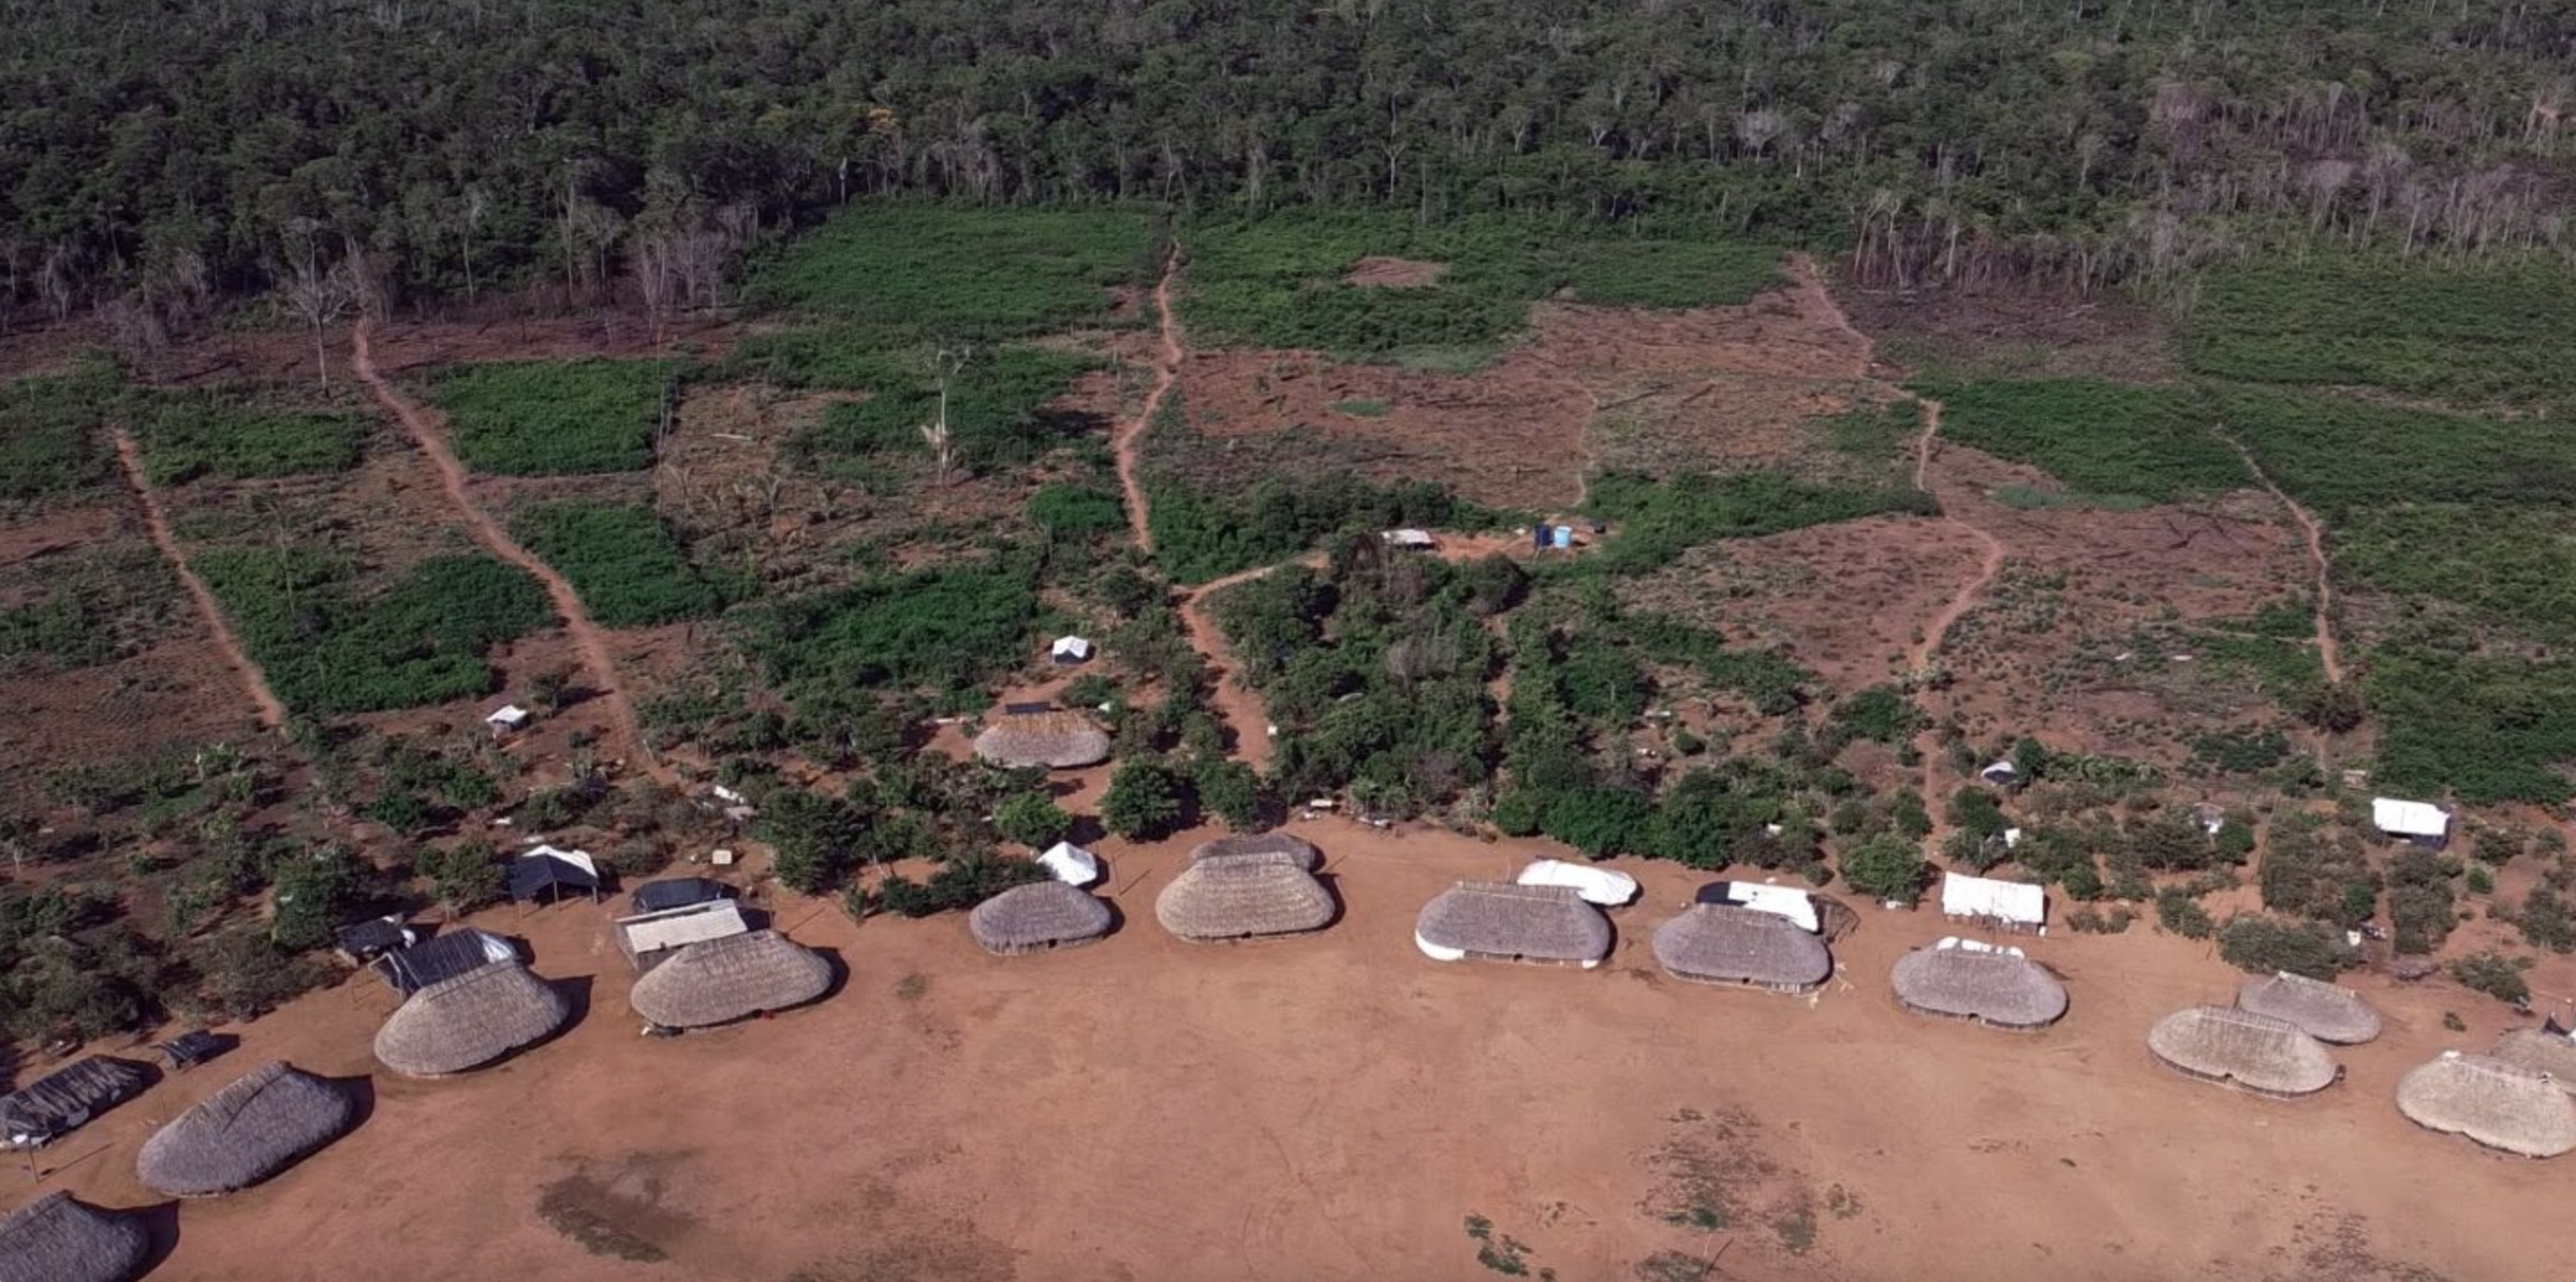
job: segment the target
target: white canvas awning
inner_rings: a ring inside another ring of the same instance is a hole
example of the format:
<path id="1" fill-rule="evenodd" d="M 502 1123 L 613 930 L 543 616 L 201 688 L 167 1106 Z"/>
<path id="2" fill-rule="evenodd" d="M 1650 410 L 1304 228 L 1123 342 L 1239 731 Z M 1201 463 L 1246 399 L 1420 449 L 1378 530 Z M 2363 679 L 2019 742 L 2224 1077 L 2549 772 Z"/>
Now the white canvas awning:
<path id="1" fill-rule="evenodd" d="M 2025 957 L 2024 950 L 2018 947 L 1993 944 L 1959 937 L 1944 937 L 1934 946 L 1938 949 L 1951 949 L 1966 952 L 2000 954 L 2016 957 Z"/>
<path id="2" fill-rule="evenodd" d="M 488 725 L 498 729 L 513 730 L 523 728 L 531 718 L 531 711 L 514 704 L 508 704 L 488 714 L 485 719 Z"/>
<path id="3" fill-rule="evenodd" d="M 1982 768 L 1979 773 L 1981 778 L 1988 782 L 2000 785 L 2011 782 L 2019 777 L 2019 771 L 2010 759 L 1999 759 Z"/>
<path id="4" fill-rule="evenodd" d="M 622 948 L 631 959 L 699 942 L 743 934 L 749 929 L 735 900 L 721 899 L 622 918 L 615 925 Z"/>
<path id="5" fill-rule="evenodd" d="M 2447 834 L 2450 816 L 2439 807 L 2430 803 L 2386 798 L 2373 798 L 2372 809 L 2374 825 L 2384 833 L 2412 838 L 2441 838 Z"/>
<path id="6" fill-rule="evenodd" d="M 1734 881 L 1722 883 L 1722 894 L 1726 903 L 1784 918 L 1810 932 L 1820 930 L 1820 921 L 1811 896 L 1807 891 L 1796 887 Z"/>
<path id="7" fill-rule="evenodd" d="M 598 878 L 598 869 L 593 856 L 588 851 L 560 849 L 544 843 L 540 843 L 521 853 L 520 859 L 553 859 L 576 867 L 589 874 L 594 881 Z"/>
<path id="8" fill-rule="evenodd" d="M 2045 922 L 2045 894 L 2042 886 L 1952 873 L 1945 873 L 1941 893 L 1942 911 L 1949 916 L 1991 920 L 2012 925 L 2039 926 Z"/>
<path id="9" fill-rule="evenodd" d="M 1051 649 L 1051 656 L 1059 662 L 1081 662 L 1091 657 L 1094 648 L 1092 641 L 1077 635 L 1067 635 L 1054 640 Z"/>
<path id="10" fill-rule="evenodd" d="M 1517 876 L 1518 884 L 1528 886 L 1555 886 L 1575 889 L 1585 902 L 1604 907 L 1616 907 L 1632 902 L 1639 892 L 1639 885 L 1632 877 L 1614 870 L 1550 859 L 1534 861 Z"/>
<path id="11" fill-rule="evenodd" d="M 1398 548 L 1411 549 L 1428 549 L 1437 545 L 1434 536 L 1425 530 L 1413 528 L 1402 528 L 1388 531 L 1382 536 L 1385 542 Z"/>
<path id="12" fill-rule="evenodd" d="M 1059 842 L 1038 856 L 1036 861 L 1057 880 L 1076 887 L 1088 886 L 1100 880 L 1101 870 L 1097 856 L 1091 851 L 1067 842 Z"/>

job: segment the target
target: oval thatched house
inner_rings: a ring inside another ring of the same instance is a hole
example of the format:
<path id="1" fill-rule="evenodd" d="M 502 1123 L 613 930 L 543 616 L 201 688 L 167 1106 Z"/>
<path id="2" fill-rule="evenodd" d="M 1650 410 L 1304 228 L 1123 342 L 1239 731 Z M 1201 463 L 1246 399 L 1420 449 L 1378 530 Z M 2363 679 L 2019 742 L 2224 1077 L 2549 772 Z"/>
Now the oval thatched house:
<path id="1" fill-rule="evenodd" d="M 1085 891 L 1062 882 L 1050 880 L 1013 887 L 977 905 L 969 914 L 969 933 L 988 953 L 1011 955 L 1074 947 L 1093 942 L 1107 933 L 1114 921 L 1110 905 Z"/>
<path id="2" fill-rule="evenodd" d="M 1199 943 L 1305 933 L 1329 924 L 1336 908 L 1332 897 L 1296 852 L 1278 849 L 1201 859 L 1185 868 L 1156 898 L 1156 916 L 1165 929 L 1177 937 Z"/>
<path id="3" fill-rule="evenodd" d="M 1594 968 L 1609 954 L 1613 935 L 1607 919 L 1570 888 L 1522 886 L 1508 883 L 1460 883 L 1427 903 L 1417 918 L 1416 942 L 1421 951 L 1436 960 L 1449 961 L 1471 958 Z"/>
<path id="4" fill-rule="evenodd" d="M 727 1023 L 762 1013 L 796 1007 L 819 998 L 831 985 L 831 968 L 828 960 L 769 929 L 692 943 L 638 979 L 630 992 L 630 1005 L 644 1020 L 664 1028 L 696 1028 Z"/>
<path id="5" fill-rule="evenodd" d="M 337 1085 L 273 1060 L 216 1092 L 160 1129 L 142 1146 L 136 1162 L 140 1181 L 157 1192 L 178 1197 L 207 1197 L 230 1192 L 261 1182 L 345 1133 L 357 1122 L 356 1102 Z"/>
<path id="6" fill-rule="evenodd" d="M 1786 993 L 1805 993 L 1820 988 L 1832 972 L 1832 958 L 1821 937 L 1774 913 L 1727 905 L 1697 904 L 1657 928 L 1651 947 L 1660 966 L 1677 978 L 1693 982 L 1751 987 Z"/>
<path id="7" fill-rule="evenodd" d="M 2304 976 L 2283 972 L 2247 980 L 2239 989 L 2236 1004 L 2241 1009 L 2291 1022 L 2322 1042 L 2347 1045 L 2366 1043 L 2379 1036 L 2381 1021 L 2374 1009 L 2354 990 Z"/>
<path id="8" fill-rule="evenodd" d="M 2161 1062 L 2188 1075 L 2270 1096 L 2288 1098 L 2312 1094 L 2336 1082 L 2341 1070 L 2321 1043 L 2290 1021 L 2228 1007 L 2201 1005 L 2177 1011 L 2157 1023 L 2148 1034 L 2148 1046 Z"/>
<path id="9" fill-rule="evenodd" d="M 2563 1091 L 2576 1092 L 2576 1040 L 2541 1029 L 2525 1028 L 2508 1031 L 2499 1037 L 2492 1051 L 2493 1058 L 2517 1067 L 2548 1074 Z"/>
<path id="10" fill-rule="evenodd" d="M 58 1191 L 44 1196 L 0 1220 L 0 1282 L 126 1282 L 136 1276 L 150 1252 L 150 1236 L 136 1216 L 90 1206 Z"/>
<path id="11" fill-rule="evenodd" d="M 1088 714 L 1072 710 L 1053 709 L 1039 712 L 1005 713 L 975 737 L 972 748 L 979 759 L 1004 768 L 1044 767 L 1058 769 L 1086 767 L 1108 759 L 1111 751 L 1111 736 Z"/>
<path id="12" fill-rule="evenodd" d="M 2014 953 L 1929 946 L 1902 956 L 1892 970 L 1892 985 L 1901 1005 L 1919 1014 L 1967 1020 L 1998 1028 L 2025 1031 L 2044 1027 L 2065 1015 L 2069 1000 L 2063 985 L 2042 966 Z"/>
<path id="13" fill-rule="evenodd" d="M 2532 1158 L 2552 1158 L 2576 1148 L 2576 1103 L 2547 1074 L 2511 1064 L 2490 1056 L 2449 1051 L 2409 1072 L 2399 1083 L 2395 1099 L 2401 1112 L 2417 1124 L 2436 1131 L 2461 1135 L 2488 1147 Z"/>
<path id="14" fill-rule="evenodd" d="M 1288 833 L 1275 831 L 1261 834 L 1233 834 L 1203 843 L 1193 849 L 1191 857 L 1193 863 L 1241 857 L 1265 857 L 1282 854 L 1293 856 L 1304 870 L 1311 873 L 1321 869 L 1322 855 L 1314 845 Z"/>
<path id="15" fill-rule="evenodd" d="M 390 1015 L 375 1039 L 375 1054 L 390 1070 L 409 1076 L 438 1076 L 462 1072 L 490 1062 L 553 1033 L 570 1017 L 569 1003 L 553 986 L 515 962 L 495 962 L 419 990 Z"/>

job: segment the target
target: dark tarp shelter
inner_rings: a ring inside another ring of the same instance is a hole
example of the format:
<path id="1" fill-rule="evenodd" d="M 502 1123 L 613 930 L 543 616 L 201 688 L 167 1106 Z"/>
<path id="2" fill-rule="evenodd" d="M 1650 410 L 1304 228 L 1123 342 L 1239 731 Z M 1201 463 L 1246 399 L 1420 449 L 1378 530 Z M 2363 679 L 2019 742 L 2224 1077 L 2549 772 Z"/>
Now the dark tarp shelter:
<path id="1" fill-rule="evenodd" d="M 600 889 L 599 875 L 586 854 L 556 850 L 549 846 L 541 846 L 522 855 L 512 862 L 509 873 L 509 895 L 515 901 L 524 903 L 546 898 L 559 899 L 566 890 L 595 897 Z"/>
<path id="2" fill-rule="evenodd" d="M 701 876 L 650 881 L 637 887 L 631 897 L 632 911 L 638 914 L 656 912 L 716 901 L 726 897 L 724 884 Z"/>
<path id="3" fill-rule="evenodd" d="M 155 1045 L 154 1049 L 160 1052 L 175 1070 L 186 1070 L 220 1056 L 237 1046 L 239 1038 L 228 1035 L 217 1034 L 205 1029 L 196 1029 Z"/>
<path id="4" fill-rule="evenodd" d="M 0 1099 L 0 1139 L 13 1149 L 38 1147 L 89 1122 L 94 1116 L 148 1088 L 157 1077 L 154 1068 L 139 1062 L 102 1056 L 81 1060 Z"/>
<path id="5" fill-rule="evenodd" d="M 493 961 L 518 959 L 517 949 L 507 940 L 480 930 L 465 929 L 444 934 L 411 947 L 384 954 L 373 965 L 378 973 L 393 990 L 406 997 L 432 984 L 470 972 Z"/>
<path id="6" fill-rule="evenodd" d="M 351 965 L 363 964 L 379 955 L 408 946 L 416 941 L 416 934 L 398 917 L 389 916 L 370 919 L 336 928 L 333 935 L 336 949 Z"/>

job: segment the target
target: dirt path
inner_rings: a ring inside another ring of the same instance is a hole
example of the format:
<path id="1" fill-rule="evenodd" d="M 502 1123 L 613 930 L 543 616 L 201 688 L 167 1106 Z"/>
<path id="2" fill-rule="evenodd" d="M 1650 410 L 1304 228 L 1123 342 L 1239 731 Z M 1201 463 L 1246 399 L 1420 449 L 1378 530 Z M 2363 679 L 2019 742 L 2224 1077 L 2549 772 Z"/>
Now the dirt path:
<path id="1" fill-rule="evenodd" d="M 164 510 L 148 482 L 136 443 L 127 431 L 119 427 L 112 433 L 117 457 L 142 506 L 152 539 L 188 594 L 223 657 L 251 699 L 263 729 L 273 731 L 283 727 L 288 713 L 232 630 L 215 597 L 194 572 L 182 554 Z"/>
<path id="2" fill-rule="evenodd" d="M 1846 336 L 1854 345 L 1854 357 L 1842 376 L 1857 379 L 1866 379 L 1876 364 L 1875 342 L 1850 323 L 1846 314 L 1827 288 L 1821 272 L 1812 258 L 1803 253 L 1793 253 L 1786 258 L 1789 273 L 1795 285 L 1795 297 L 1801 314 L 1813 323 Z"/>
<path id="3" fill-rule="evenodd" d="M 627 759 L 638 763 L 649 776 L 668 787 L 682 787 L 683 781 L 654 756 L 643 733 L 604 635 L 589 616 L 569 581 L 517 542 L 468 495 L 466 470 L 451 450 L 435 413 L 407 399 L 378 372 L 372 357 L 368 320 L 360 319 L 352 329 L 352 369 L 380 403 L 395 416 L 434 465 L 449 500 L 479 543 L 495 556 L 533 575 L 544 587 L 581 659 L 595 694 Z"/>
<path id="4" fill-rule="evenodd" d="M 1942 505 L 1945 521 L 1975 537 L 1982 548 L 1978 573 L 1960 586 L 1933 616 L 1907 658 L 1910 673 L 1925 672 L 1946 635 L 1999 574 L 2005 555 L 2004 544 L 1988 531 L 1952 513 L 1946 501 Z M 1916 443 L 1915 487 L 1938 498 L 1930 472 L 1944 409 L 1939 400 L 1921 399 L 1926 423 Z"/>
<path id="5" fill-rule="evenodd" d="M 2238 453 L 2255 479 L 2288 509 L 2303 532 L 2313 570 L 2315 588 L 2314 633 L 2325 675 L 2330 684 L 2341 685 L 2346 675 L 2339 646 L 2331 625 L 2332 595 L 2329 558 L 2325 547 L 2323 527 L 2308 509 L 2281 489 L 2261 466 L 2253 453 L 2224 428 L 2212 430 Z"/>
<path id="6" fill-rule="evenodd" d="M 1226 575 L 1194 588 L 1183 597 L 1179 609 L 1190 643 L 1208 662 L 1214 683 L 1213 699 L 1217 713 L 1234 734 L 1236 755 L 1256 770 L 1267 770 L 1273 747 L 1265 705 L 1260 696 L 1243 683 L 1228 643 L 1205 608 L 1205 599 L 1218 592 L 1260 578 L 1288 565 L 1323 566 L 1323 554 L 1311 553 L 1294 560 L 1251 568 Z"/>
<path id="7" fill-rule="evenodd" d="M 1153 550 L 1148 501 L 1140 479 L 1141 440 L 1176 382 L 1183 355 L 1178 325 L 1171 299 L 1171 289 L 1178 270 L 1180 250 L 1175 240 L 1152 296 L 1158 319 L 1159 340 L 1154 382 L 1134 417 L 1118 426 L 1113 438 L 1116 468 L 1125 501 L 1132 536 L 1139 549 L 1150 555 Z"/>

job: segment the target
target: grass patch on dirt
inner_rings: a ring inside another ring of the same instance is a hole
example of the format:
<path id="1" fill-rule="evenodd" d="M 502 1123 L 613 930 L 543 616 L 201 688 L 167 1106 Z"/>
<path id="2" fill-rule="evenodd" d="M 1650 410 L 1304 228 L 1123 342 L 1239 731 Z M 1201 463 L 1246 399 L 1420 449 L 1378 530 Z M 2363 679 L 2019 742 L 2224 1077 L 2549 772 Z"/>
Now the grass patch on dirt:
<path id="1" fill-rule="evenodd" d="M 2336 528 L 2335 549 L 2338 569 L 2381 590 L 2417 600 L 2446 602 L 2466 611 L 2469 621 L 2501 623 L 2528 639 L 2555 646 L 2576 641 L 2576 514 L 2565 510 L 2497 510 L 2454 503 L 2356 511 Z"/>
<path id="2" fill-rule="evenodd" d="M 515 362 L 468 365 L 443 374 L 432 387 L 432 398 L 447 413 L 457 452 L 472 469 L 488 474 L 526 476 L 575 475 L 633 471 L 648 467 L 668 388 L 682 366 L 673 360 L 592 360 Z"/>
<path id="3" fill-rule="evenodd" d="M 1614 573 L 1643 573 L 1662 568 L 1688 548 L 1718 539 L 1757 537 L 1804 527 L 1887 513 L 1932 514 L 1932 498 L 1907 486 L 1839 487 L 1820 485 L 1770 471 L 1719 477 L 1695 473 L 1660 482 L 1628 473 L 1605 473 L 1594 478 L 1589 489 L 1591 510 L 1620 527 L 1599 560 Z"/>
<path id="4" fill-rule="evenodd" d="M 1149 517 L 1158 561 L 1177 583 L 1199 583 L 1239 570 L 1288 559 L 1343 531 L 1381 531 L 1394 528 L 1483 529 L 1496 523 L 1496 515 L 1457 498 L 1441 486 L 1421 481 L 1379 486 L 1345 472 L 1309 477 L 1264 476 L 1245 490 L 1228 492 L 1196 488 L 1168 474 L 1149 479 Z"/>
<path id="5" fill-rule="evenodd" d="M 2381 724 L 2375 785 L 2421 795 L 2451 790 L 2464 802 L 2562 802 L 2576 794 L 2564 764 L 2576 760 L 2576 663 L 2475 656 L 2427 643 L 2373 650 L 2365 686 L 2373 712 Z"/>
<path id="6" fill-rule="evenodd" d="M 1067 439 L 1098 426 L 1094 417 L 1048 409 L 1078 375 L 1099 367 L 1097 360 L 1075 353 L 1031 347 L 1009 347 L 990 351 L 970 361 L 952 380 L 948 410 L 954 454 L 962 468 L 984 470 L 1027 463 Z M 821 423 L 791 440 L 788 448 L 805 466 L 826 472 L 847 471 L 851 462 L 891 455 L 929 456 L 920 427 L 937 419 L 939 391 L 927 364 L 888 359 L 865 400 L 832 406 Z"/>
<path id="7" fill-rule="evenodd" d="M 147 546 L 92 550 L 62 563 L 50 561 L 26 569 L 31 577 L 41 572 L 43 590 L 25 604 L 0 609 L 0 671 L 22 661 L 41 660 L 63 670 L 108 663 L 139 653 L 162 633 L 174 614 L 178 584 L 156 549 Z"/>
<path id="8" fill-rule="evenodd" d="M 1106 321 L 1113 288 L 1152 279 L 1157 240 L 1151 216 L 1132 210 L 983 209 L 908 203 L 857 204 L 754 267 L 747 291 L 754 301 L 807 313 L 859 330 L 863 350 L 945 337 L 990 341 L 1039 335 Z"/>
<path id="9" fill-rule="evenodd" d="M 1385 399 L 1361 398 L 1334 402 L 1331 407 L 1335 412 L 1357 418 L 1383 418 L 1391 411 L 1392 405 Z"/>
<path id="10" fill-rule="evenodd" d="M 27 500 L 84 489 L 106 482 L 114 467 L 112 456 L 98 430 L 100 405 L 116 394 L 116 377 L 102 365 L 86 367 L 77 373 L 26 378 L 0 385 L 0 500 Z"/>
<path id="11" fill-rule="evenodd" d="M 343 472 L 357 465 L 369 423 L 362 415 L 276 403 L 272 396 L 249 388 L 197 391 L 135 391 L 128 399 L 128 414 L 143 454 L 146 474 L 154 485 L 177 485 L 204 477 L 255 479 Z"/>
<path id="12" fill-rule="evenodd" d="M 447 555 L 424 560 L 376 592 L 360 594 L 355 567 L 343 558 L 302 550 L 228 549 L 199 554 L 193 562 L 281 699 L 300 713 L 335 715 L 429 705 L 481 694 L 490 688 L 493 674 L 483 658 L 491 646 L 545 626 L 554 616 L 542 589 L 530 576 L 482 555 Z"/>
<path id="13" fill-rule="evenodd" d="M 519 514 L 511 524 L 518 538 L 571 582 L 596 621 L 612 627 L 646 626 L 713 615 L 748 589 L 749 584 L 712 577 L 691 564 L 671 530 L 650 507 L 609 505 L 575 501 L 543 505 Z"/>
<path id="14" fill-rule="evenodd" d="M 1989 496 L 2000 505 L 2016 511 L 2057 510 L 2085 510 L 2123 512 L 2140 510 L 2154 505 L 2152 501 L 2137 495 L 2123 494 L 2099 495 L 2013 484 L 1996 487 Z"/>
<path id="15" fill-rule="evenodd" d="M 2125 495 L 2161 503 L 2253 485 L 2253 479 L 2236 453 L 2210 429 L 2218 418 L 2204 397 L 2189 389 L 2139 386 L 2088 379 L 1996 380 L 1919 384 L 1914 391 L 1945 403 L 1944 436 L 2004 459 L 2038 466 L 2071 489 L 2103 499 Z"/>
<path id="16" fill-rule="evenodd" d="M 2237 388 L 2218 394 L 2219 419 L 2259 457 L 2267 473 L 2282 487 L 2330 519 L 2344 518 L 2361 509 L 2428 503 L 2464 503 L 2492 511 L 2515 508 L 2576 506 L 2576 437 L 2563 421 L 2456 414 L 2369 404 L 2345 398 L 2263 388 Z"/>
<path id="17" fill-rule="evenodd" d="M 2367 259 L 2330 257 L 2218 269 L 2208 275 L 2183 327 L 2179 349 L 2186 367 L 2198 373 L 2256 382 L 2371 386 L 2463 400 L 2564 400 L 2576 395 L 2576 361 L 2568 360 L 2568 336 L 2576 333 L 2576 282 L 2554 269 L 2451 271 Z"/>
<path id="18" fill-rule="evenodd" d="M 1831 417 L 1823 425 L 1826 443 L 1836 452 L 1864 464 L 1884 464 L 1906 455 L 1923 429 L 1921 404 L 1911 398 L 1902 398 L 1882 405 L 1862 406 Z"/>
<path id="19" fill-rule="evenodd" d="M 1679 309 L 1740 305 L 1783 281 L 1779 253 L 1770 247 L 1715 238 L 1691 239 L 1587 240 L 1566 250 L 1562 286 L 1573 301 L 1599 305 L 1655 309 Z"/>

